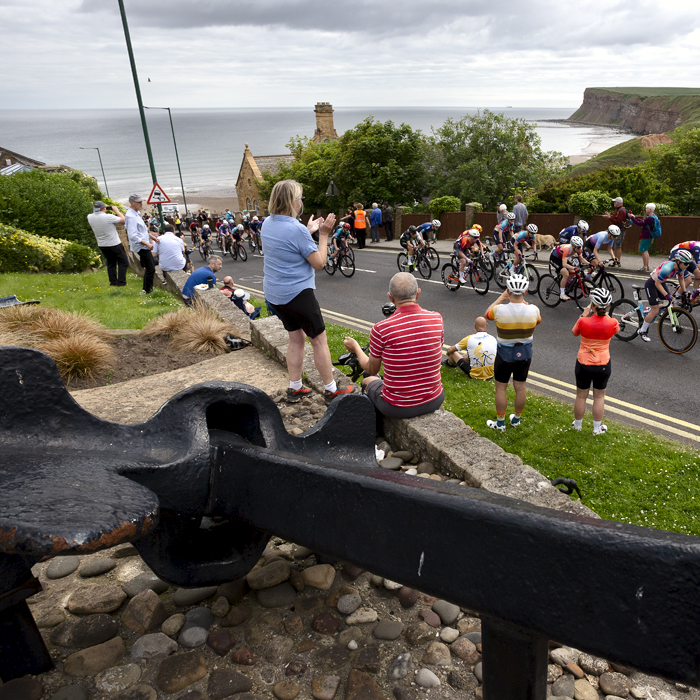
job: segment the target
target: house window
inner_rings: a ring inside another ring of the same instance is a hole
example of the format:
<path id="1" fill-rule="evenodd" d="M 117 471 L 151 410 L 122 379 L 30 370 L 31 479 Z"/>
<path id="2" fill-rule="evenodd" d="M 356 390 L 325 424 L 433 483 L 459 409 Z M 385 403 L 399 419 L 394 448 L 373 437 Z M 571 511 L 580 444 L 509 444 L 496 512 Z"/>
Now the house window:
<path id="1" fill-rule="evenodd" d="M 252 182 L 250 178 L 248 178 L 248 183 L 249 187 L 252 186 Z"/>
<path id="2" fill-rule="evenodd" d="M 257 200 L 254 200 L 253 205 L 256 212 L 256 214 L 258 214 L 260 213 L 259 204 Z"/>
<path id="3" fill-rule="evenodd" d="M 246 200 L 247 205 L 247 209 L 248 211 L 252 210 L 251 201 L 248 197 Z"/>

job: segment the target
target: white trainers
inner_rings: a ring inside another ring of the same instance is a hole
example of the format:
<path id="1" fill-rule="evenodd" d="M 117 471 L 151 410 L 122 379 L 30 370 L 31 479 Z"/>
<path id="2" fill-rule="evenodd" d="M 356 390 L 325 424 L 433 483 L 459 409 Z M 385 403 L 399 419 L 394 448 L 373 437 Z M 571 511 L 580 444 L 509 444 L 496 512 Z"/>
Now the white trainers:
<path id="1" fill-rule="evenodd" d="M 572 421 L 571 427 L 572 429 L 580 432 L 582 429 L 582 427 L 577 427 L 576 424 L 576 420 Z"/>
<path id="2" fill-rule="evenodd" d="M 464 277 L 460 276 L 459 279 L 460 284 L 465 284 L 467 280 Z"/>
<path id="3" fill-rule="evenodd" d="M 521 424 L 521 419 L 516 417 L 515 414 L 510 414 L 509 419 L 509 421 L 512 427 L 517 427 Z"/>
<path id="4" fill-rule="evenodd" d="M 501 426 L 498 425 L 497 421 L 491 420 L 487 420 L 486 423 L 489 428 L 495 429 L 500 431 L 505 432 L 506 428 L 505 429 L 505 424 Z"/>
<path id="5" fill-rule="evenodd" d="M 593 435 L 599 435 L 603 434 L 607 432 L 607 427 L 605 424 L 601 424 L 600 428 L 597 430 L 593 429 Z"/>

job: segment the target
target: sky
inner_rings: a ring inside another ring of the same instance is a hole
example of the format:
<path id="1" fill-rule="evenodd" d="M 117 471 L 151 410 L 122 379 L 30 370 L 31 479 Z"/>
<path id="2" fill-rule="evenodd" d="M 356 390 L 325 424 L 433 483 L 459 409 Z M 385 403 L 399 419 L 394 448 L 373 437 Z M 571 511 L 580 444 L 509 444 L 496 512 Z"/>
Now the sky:
<path id="1" fill-rule="evenodd" d="M 549 1 L 473 0 L 255 0 L 124 0 L 144 102 L 181 107 L 304 107 L 322 100 L 340 106 L 385 106 L 578 107 L 586 87 L 629 86 L 700 87 L 700 14 L 690 0 L 649 0 L 618 2 L 607 0 Z M 0 0 L 0 108 L 35 109 L 132 108 L 136 102 L 117 0 Z"/>

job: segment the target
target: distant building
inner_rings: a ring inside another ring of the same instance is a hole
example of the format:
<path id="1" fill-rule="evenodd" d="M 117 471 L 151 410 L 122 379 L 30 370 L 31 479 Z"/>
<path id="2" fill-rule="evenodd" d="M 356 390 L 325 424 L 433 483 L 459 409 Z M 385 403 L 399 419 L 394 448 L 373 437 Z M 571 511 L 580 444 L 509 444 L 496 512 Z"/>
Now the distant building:
<path id="1" fill-rule="evenodd" d="M 316 143 L 328 140 L 339 139 L 338 135 L 334 127 L 333 114 L 333 109 L 331 104 L 327 102 L 320 102 L 315 105 L 316 125 L 316 129 L 312 140 Z"/>
<path id="2" fill-rule="evenodd" d="M 4 148 L 0 147 L 0 175 L 9 175 L 34 169 L 39 169 L 46 172 L 67 172 L 73 169 L 65 165 L 48 165 L 40 161 L 27 157 Z"/>

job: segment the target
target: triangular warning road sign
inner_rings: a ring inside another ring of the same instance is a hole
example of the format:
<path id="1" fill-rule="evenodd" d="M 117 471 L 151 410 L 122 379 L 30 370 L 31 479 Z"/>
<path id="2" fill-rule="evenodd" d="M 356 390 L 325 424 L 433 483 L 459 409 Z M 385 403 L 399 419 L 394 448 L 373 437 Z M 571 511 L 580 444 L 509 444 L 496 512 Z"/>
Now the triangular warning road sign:
<path id="1" fill-rule="evenodd" d="M 170 203 L 171 201 L 169 198 L 158 184 L 159 183 L 154 183 L 153 188 L 151 192 L 147 201 L 148 204 L 159 204 Z"/>

